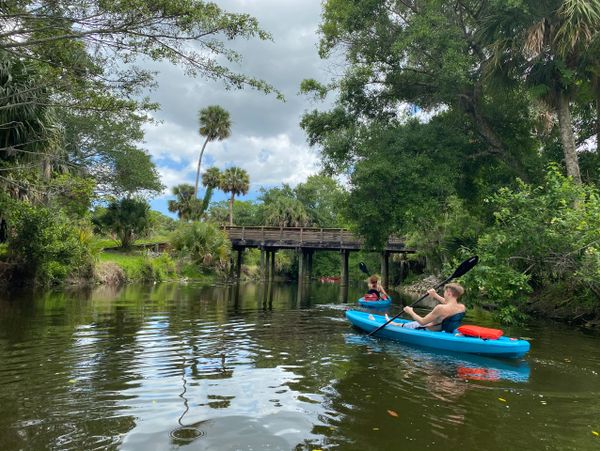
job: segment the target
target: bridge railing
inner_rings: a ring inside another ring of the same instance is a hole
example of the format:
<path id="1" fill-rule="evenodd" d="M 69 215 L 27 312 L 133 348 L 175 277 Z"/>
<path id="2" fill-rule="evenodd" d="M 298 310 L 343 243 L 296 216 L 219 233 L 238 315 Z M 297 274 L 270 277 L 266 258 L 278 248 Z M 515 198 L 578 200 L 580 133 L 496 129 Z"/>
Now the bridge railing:
<path id="1" fill-rule="evenodd" d="M 273 242 L 288 242 L 292 241 L 297 242 L 299 246 L 323 243 L 339 243 L 340 246 L 347 245 L 362 245 L 364 240 L 356 236 L 349 230 L 340 228 L 289 227 L 269 227 L 223 226 L 231 240 L 248 241 Z M 403 245 L 403 239 L 391 236 L 388 241 L 387 245 Z"/>

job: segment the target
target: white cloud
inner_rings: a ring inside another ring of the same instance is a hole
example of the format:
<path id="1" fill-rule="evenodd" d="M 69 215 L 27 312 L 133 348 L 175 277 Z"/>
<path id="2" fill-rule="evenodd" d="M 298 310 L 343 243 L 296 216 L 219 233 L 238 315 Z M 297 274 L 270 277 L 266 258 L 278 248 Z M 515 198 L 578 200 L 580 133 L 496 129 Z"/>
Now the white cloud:
<path id="1" fill-rule="evenodd" d="M 213 104 L 220 105 L 230 112 L 232 123 L 232 136 L 225 141 L 208 143 L 203 159 L 203 170 L 213 165 L 222 169 L 233 165 L 241 167 L 249 173 L 252 191 L 256 192 L 260 186 L 271 186 L 283 183 L 298 184 L 319 170 L 319 158 L 316 151 L 308 147 L 305 135 L 299 126 L 302 114 L 312 107 L 309 99 L 298 95 L 301 79 L 313 78 L 328 82 L 327 63 L 319 59 L 316 48 L 318 40 L 317 29 L 320 21 L 321 3 L 317 0 L 264 0 L 258 1 L 238 0 L 223 0 L 218 3 L 225 10 L 250 14 L 257 18 L 261 27 L 273 34 L 273 42 L 255 39 L 227 42 L 244 57 L 242 64 L 231 69 L 264 79 L 282 91 L 287 102 L 278 101 L 274 95 L 267 95 L 250 89 L 238 90 L 226 90 L 222 83 L 184 75 L 183 70 L 168 63 L 144 63 L 148 68 L 157 71 L 158 88 L 151 94 L 151 99 L 160 103 L 162 109 L 154 114 L 159 124 L 145 127 L 145 146 L 157 164 L 163 183 L 168 188 L 162 196 L 170 196 L 172 186 L 182 183 L 194 184 L 197 159 L 204 140 L 198 133 L 197 113 L 200 109 Z"/>

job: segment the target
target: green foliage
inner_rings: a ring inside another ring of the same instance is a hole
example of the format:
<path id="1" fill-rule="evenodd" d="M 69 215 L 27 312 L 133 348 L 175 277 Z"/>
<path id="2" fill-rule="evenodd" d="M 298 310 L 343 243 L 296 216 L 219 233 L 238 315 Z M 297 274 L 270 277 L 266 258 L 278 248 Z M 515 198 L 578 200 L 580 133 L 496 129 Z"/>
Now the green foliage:
<path id="1" fill-rule="evenodd" d="M 189 258 L 196 264 L 205 268 L 214 268 L 223 271 L 227 268 L 231 251 L 231 243 L 228 238 L 226 233 L 213 224 L 206 222 L 181 223 L 171 237 L 171 244 L 174 250 L 178 252 L 181 256 Z"/>
<path id="2" fill-rule="evenodd" d="M 115 234 L 119 239 L 123 248 L 129 248 L 137 237 L 144 236 L 150 228 L 150 222 L 149 205 L 145 200 L 139 199 L 125 198 L 121 200 L 112 202 L 107 208 L 106 211 L 102 217 L 101 221 L 105 228 Z"/>
<path id="3" fill-rule="evenodd" d="M 230 193 L 231 196 L 229 202 L 229 224 L 233 226 L 233 208 L 234 200 L 236 195 L 244 195 L 248 193 L 250 181 L 248 173 L 244 169 L 237 167 L 231 167 L 226 169 L 222 172 L 219 185 L 220 189 L 226 193 Z"/>
<path id="4" fill-rule="evenodd" d="M 342 207 L 347 200 L 347 194 L 341 187 L 337 181 L 330 177 L 322 175 L 310 175 L 305 182 L 298 184 L 295 190 L 296 197 L 304 207 L 314 226 L 326 228 L 326 227 L 333 228 L 342 226 L 344 220 L 342 217 Z"/>
<path id="5" fill-rule="evenodd" d="M 128 282 L 142 281 L 146 282 L 167 280 L 176 276 L 177 272 L 175 263 L 167 253 L 163 253 L 157 257 L 151 257 L 145 254 L 134 253 L 104 252 L 100 256 L 100 261 L 105 262 L 111 262 L 116 264 L 123 270 L 125 277 Z"/>
<path id="6" fill-rule="evenodd" d="M 195 193 L 198 194 L 199 178 L 202 158 L 208 141 L 223 140 L 229 137 L 231 133 L 231 122 L 229 112 L 217 105 L 212 105 L 200 110 L 198 115 L 199 125 L 199 132 L 205 139 L 198 161 L 195 184 Z M 215 179 L 218 175 L 218 169 L 214 168 L 212 172 L 208 174 L 206 179 L 203 176 L 203 182 L 208 182 L 204 185 L 209 187 L 209 191 L 215 188 L 220 184 Z"/>
<path id="7" fill-rule="evenodd" d="M 341 227 L 344 222 L 342 214 L 344 204 L 347 198 L 347 194 L 333 178 L 321 174 L 308 177 L 307 181 L 299 184 L 294 188 L 284 183 L 281 187 L 267 189 L 261 188 L 259 199 L 262 203 L 260 214 L 261 223 L 265 225 L 288 227 Z"/>
<path id="8" fill-rule="evenodd" d="M 204 203 L 196 198 L 194 187 L 188 184 L 181 184 L 173 187 L 173 193 L 176 197 L 176 200 L 168 200 L 168 210 L 177 214 L 181 221 L 197 220 L 202 216 Z"/>
<path id="9" fill-rule="evenodd" d="M 469 211 L 464 203 L 459 197 L 451 195 L 440 206 L 434 217 L 427 217 L 415 221 L 414 227 L 408 228 L 409 231 L 406 236 L 408 246 L 418 249 L 418 254 L 426 258 L 428 269 L 433 272 L 438 272 L 449 264 L 449 256 L 459 254 L 463 248 L 470 249 L 474 248 L 480 235 L 484 228 L 480 218 Z"/>
<path id="10" fill-rule="evenodd" d="M 248 201 L 234 200 L 233 209 L 236 225 L 241 226 L 258 226 L 265 225 L 262 221 L 261 211 L 262 209 L 262 205 L 252 201 Z M 227 225 L 229 217 L 229 201 L 222 201 L 211 204 L 208 213 L 208 219 L 213 222 L 220 225 Z"/>
<path id="11" fill-rule="evenodd" d="M 548 287 L 560 286 L 563 299 L 578 297 L 594 300 L 593 304 L 600 304 L 600 220 L 600 195 L 594 187 L 577 185 L 562 175 L 556 166 L 550 166 L 543 185 L 536 187 L 521 182 L 518 189 L 502 189 L 489 200 L 493 211 L 495 222 L 478 240 L 476 250 L 482 262 L 464 278 L 483 297 L 494 303 L 500 308 L 501 314 L 508 318 L 513 306 L 517 308 L 533 290 L 542 291 Z"/>
<path id="12" fill-rule="evenodd" d="M 246 39 L 257 37 L 262 40 L 269 39 L 270 35 L 260 28 L 256 20 L 247 14 L 237 14 L 224 11 L 215 4 L 188 0 L 173 2 L 169 0 L 159 0 L 152 2 L 123 1 L 119 2 L 98 2 L 91 0 L 80 1 L 75 6 L 68 2 L 37 5 L 25 0 L 10 1 L 10 9 L 3 7 L 0 11 L 0 21 L 4 28 L 11 24 L 14 17 L 21 17 L 21 26 L 8 28 L 0 40 L 0 48 L 9 49 L 20 57 L 48 61 L 48 65 L 66 69 L 65 73 L 88 77 L 96 82 L 93 77 L 103 70 L 109 75 L 120 75 L 121 90 L 132 90 L 132 83 L 142 75 L 149 76 L 138 68 L 120 72 L 120 64 L 112 64 L 116 57 L 118 62 L 131 63 L 136 55 L 143 55 L 154 60 L 165 60 L 184 65 L 187 70 L 193 74 L 221 80 L 229 87 L 251 86 L 269 93 L 274 89 L 263 81 L 234 72 L 223 65 L 222 61 L 239 62 L 241 57 L 238 53 L 226 47 L 223 40 Z M 85 66 L 81 56 L 84 50 L 95 58 Z M 197 42 L 202 52 L 187 44 L 191 39 Z M 93 23 L 88 22 L 90 17 L 94 17 Z M 120 52 L 110 52 L 117 47 Z"/>
<path id="13" fill-rule="evenodd" d="M 164 236 L 174 231 L 177 225 L 176 221 L 172 218 L 159 212 L 154 210 L 150 210 L 148 214 L 149 216 L 149 224 L 150 228 L 149 233 L 156 236 Z"/>
<path id="14" fill-rule="evenodd" d="M 95 185 L 94 181 L 90 177 L 85 178 L 73 176 L 68 174 L 61 174 L 51 180 L 49 184 L 51 190 L 57 194 L 51 197 L 51 202 L 55 208 L 62 208 L 72 219 L 81 218 L 87 216 L 89 211 Z"/>
<path id="15" fill-rule="evenodd" d="M 22 276 L 43 284 L 49 284 L 58 283 L 70 277 L 87 276 L 91 270 L 91 253 L 89 247 L 88 235 L 84 233 L 70 221 L 68 217 L 60 210 L 36 207 L 20 202 L 12 202 L 9 218 L 10 230 L 8 243 L 10 260 L 17 265 Z"/>

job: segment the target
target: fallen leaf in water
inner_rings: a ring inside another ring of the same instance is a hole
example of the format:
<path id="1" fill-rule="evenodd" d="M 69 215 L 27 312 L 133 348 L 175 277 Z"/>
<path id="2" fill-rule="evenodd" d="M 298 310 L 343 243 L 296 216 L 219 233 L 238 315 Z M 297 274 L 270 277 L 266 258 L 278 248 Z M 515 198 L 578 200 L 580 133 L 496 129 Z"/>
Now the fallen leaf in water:
<path id="1" fill-rule="evenodd" d="M 398 413 L 392 410 L 387 410 L 387 412 L 390 416 L 394 417 L 398 417 L 399 416 Z"/>
<path id="2" fill-rule="evenodd" d="M 502 402 L 507 402 L 506 399 L 499 397 L 498 400 Z"/>
<path id="3" fill-rule="evenodd" d="M 600 436 L 600 433 L 596 431 L 592 431 L 592 434 L 596 436 Z"/>

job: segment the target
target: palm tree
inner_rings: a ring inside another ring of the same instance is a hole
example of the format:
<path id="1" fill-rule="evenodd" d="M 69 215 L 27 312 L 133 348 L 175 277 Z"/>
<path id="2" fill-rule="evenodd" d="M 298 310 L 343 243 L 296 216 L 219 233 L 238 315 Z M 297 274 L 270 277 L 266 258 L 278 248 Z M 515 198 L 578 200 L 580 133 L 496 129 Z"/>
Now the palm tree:
<path id="1" fill-rule="evenodd" d="M 199 131 L 200 135 L 206 137 L 198 160 L 195 188 L 196 197 L 198 195 L 198 187 L 201 163 L 204 151 L 206 146 L 209 141 L 219 140 L 223 140 L 230 136 L 231 132 L 231 122 L 229 112 L 217 105 L 211 105 L 199 111 Z"/>
<path id="2" fill-rule="evenodd" d="M 203 186 L 207 188 L 202 204 L 202 213 L 206 212 L 212 196 L 212 194 L 215 188 L 219 188 L 220 184 L 221 177 L 221 173 L 219 169 L 215 167 L 210 167 L 202 176 L 202 182 Z"/>
<path id="3" fill-rule="evenodd" d="M 238 167 L 232 167 L 227 169 L 221 174 L 220 187 L 225 193 L 232 193 L 229 202 L 229 224 L 233 226 L 233 206 L 235 195 L 245 195 L 249 189 L 249 175 L 245 170 Z"/>
<path id="4" fill-rule="evenodd" d="M 175 200 L 169 200 L 168 205 L 168 210 L 177 213 L 180 220 L 185 221 L 195 218 L 198 207 L 198 201 L 195 197 L 195 188 L 188 184 L 180 184 L 172 188 L 173 194 L 178 198 Z"/>
<path id="5" fill-rule="evenodd" d="M 536 0 L 526 0 L 522 6 L 509 6 L 504 9 L 490 6 L 484 14 L 480 36 L 490 55 L 488 66 L 491 73 L 504 75 L 521 81 L 534 92 L 542 92 L 542 98 L 557 114 L 567 173 L 577 183 L 581 183 L 581 179 L 570 106 L 578 84 L 582 81 L 584 69 L 580 66 L 588 46 L 593 40 L 597 39 L 600 31 L 600 3 L 596 0 L 555 0 L 547 2 Z"/>
<path id="6" fill-rule="evenodd" d="M 283 227 L 305 227 L 311 225 L 310 215 L 309 215 L 304 206 L 299 200 L 294 198 L 281 196 L 271 203 L 264 205 L 264 218 L 267 225 Z"/>

